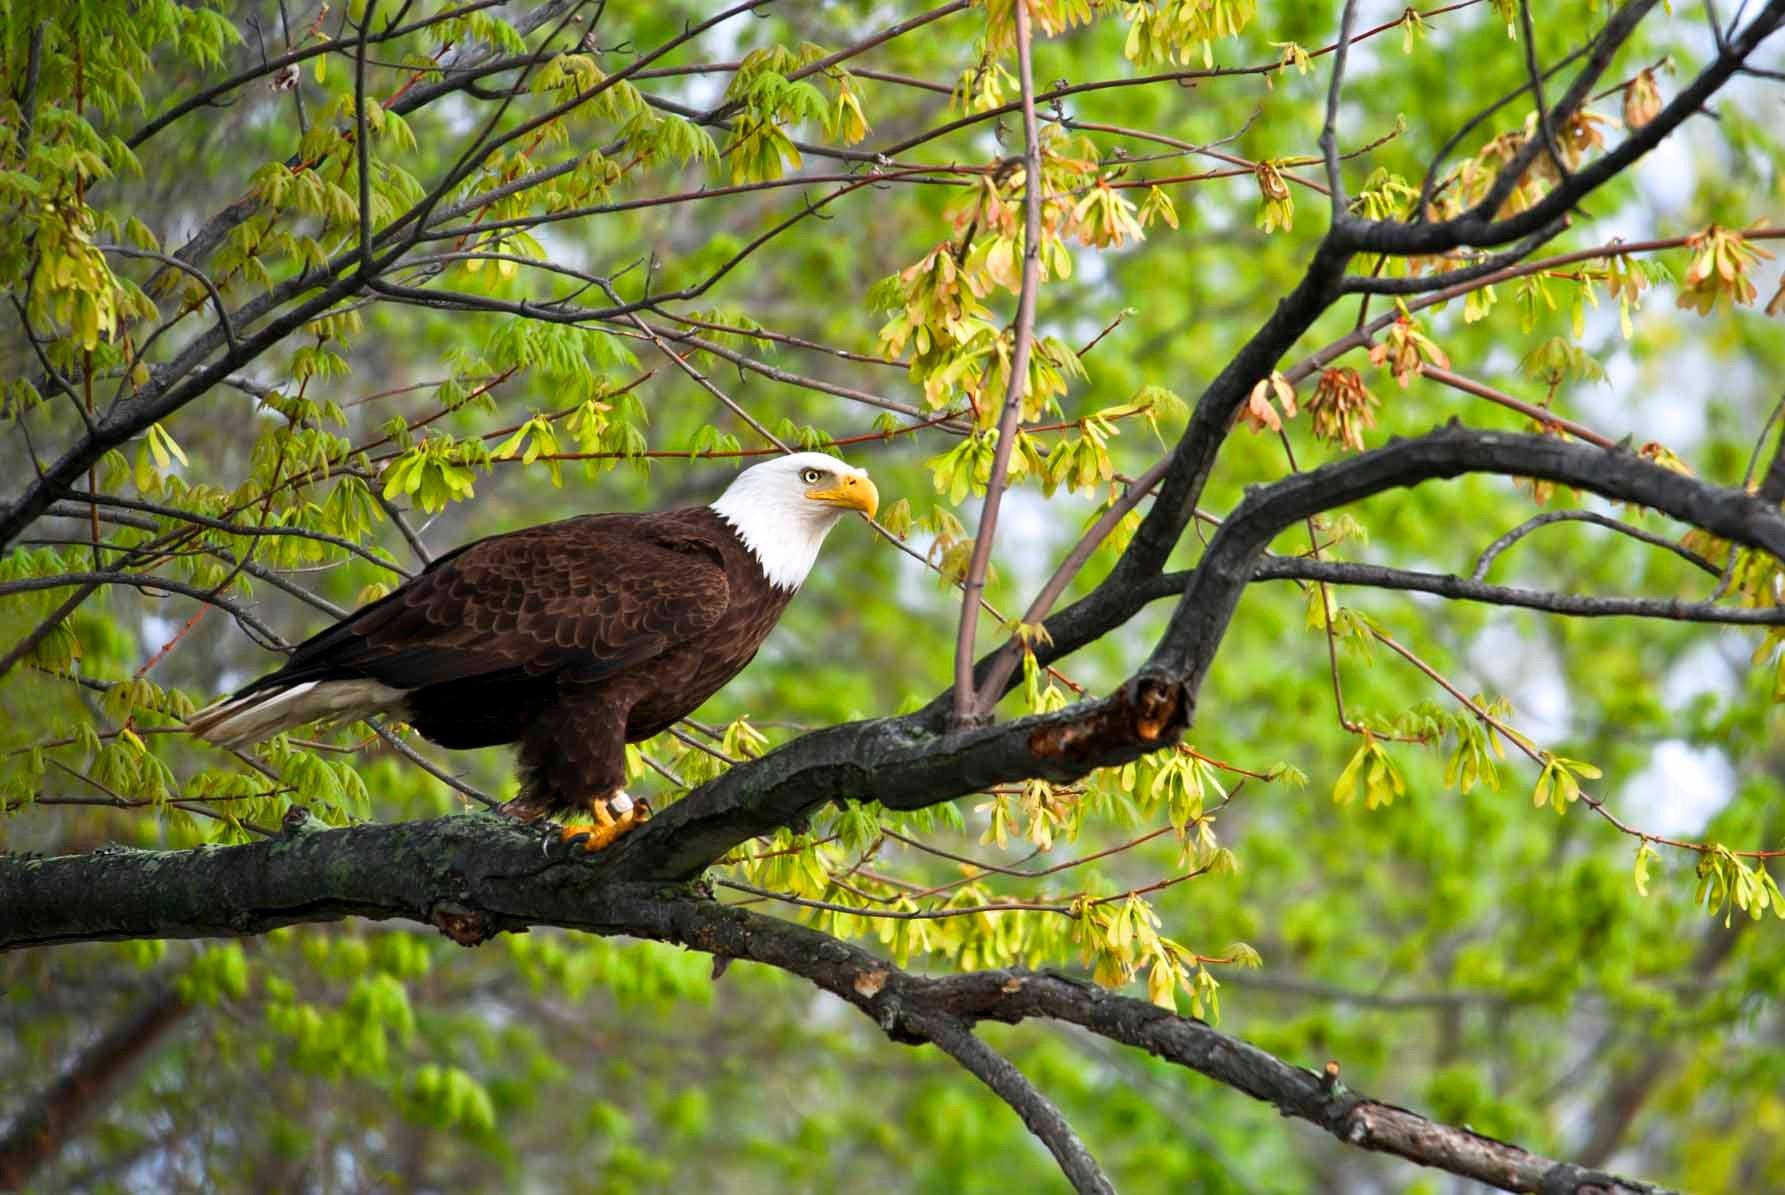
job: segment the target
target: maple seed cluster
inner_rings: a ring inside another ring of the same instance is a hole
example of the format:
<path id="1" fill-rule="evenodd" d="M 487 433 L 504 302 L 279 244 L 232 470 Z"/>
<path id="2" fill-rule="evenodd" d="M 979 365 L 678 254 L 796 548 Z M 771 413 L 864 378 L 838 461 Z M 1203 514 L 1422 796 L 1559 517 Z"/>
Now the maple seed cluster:
<path id="1" fill-rule="evenodd" d="M 1364 383 L 1361 374 L 1353 368 L 1336 367 L 1324 370 L 1307 404 L 1315 435 L 1328 442 L 1341 443 L 1355 451 L 1364 449 L 1364 432 L 1375 425 L 1374 407 L 1381 405 Z"/>

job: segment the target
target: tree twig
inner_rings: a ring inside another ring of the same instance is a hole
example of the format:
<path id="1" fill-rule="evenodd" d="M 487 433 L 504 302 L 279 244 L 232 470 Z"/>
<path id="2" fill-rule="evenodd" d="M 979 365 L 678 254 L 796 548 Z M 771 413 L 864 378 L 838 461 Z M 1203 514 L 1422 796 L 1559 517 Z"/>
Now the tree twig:
<path id="1" fill-rule="evenodd" d="M 1012 354 L 987 489 L 963 585 L 963 596 L 954 654 L 954 718 L 957 725 L 969 725 L 989 716 L 974 685 L 974 657 L 980 598 L 984 589 L 1011 456 L 1020 421 L 1033 339 L 1040 258 L 1041 208 L 1045 188 L 1031 57 L 1031 33 L 1027 4 L 1013 5 L 1025 135 L 1024 170 L 1024 251 Z"/>
<path id="2" fill-rule="evenodd" d="M 1337 146 L 1336 126 L 1356 10 L 1356 0 L 1346 0 L 1342 12 L 1339 33 L 1326 100 L 1325 115 L 1319 139 L 1330 196 L 1331 222 L 1336 225 L 1347 219 L 1347 202 Z"/>
<path id="3" fill-rule="evenodd" d="M 991 1089 L 1019 1115 L 1031 1132 L 1045 1144 L 1078 1195 L 1114 1195 L 1115 1189 L 1071 1125 L 1057 1107 L 1005 1057 L 990 1048 L 969 1027 L 954 1018 L 938 1016 L 907 1020 L 909 1027 L 923 1035 Z"/>

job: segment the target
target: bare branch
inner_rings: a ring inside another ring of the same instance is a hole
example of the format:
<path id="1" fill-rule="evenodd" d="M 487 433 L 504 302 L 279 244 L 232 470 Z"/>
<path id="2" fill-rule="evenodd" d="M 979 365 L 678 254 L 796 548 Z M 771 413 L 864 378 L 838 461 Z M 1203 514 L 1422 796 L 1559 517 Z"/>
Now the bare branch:
<path id="1" fill-rule="evenodd" d="M 77 502 L 156 515 L 237 536 L 249 537 L 268 536 L 288 536 L 313 540 L 338 548 L 378 567 L 406 578 L 414 575 L 413 571 L 396 564 L 362 545 L 331 533 L 300 528 L 241 524 L 179 508 L 115 495 L 72 490 L 68 496 Z"/>
<path id="2" fill-rule="evenodd" d="M 763 362 L 715 341 L 697 336 L 690 332 L 647 326 L 656 336 L 711 354 L 737 366 L 778 382 L 839 397 L 921 420 L 932 419 L 930 413 L 912 404 L 900 402 L 869 391 L 797 373 Z"/>
<path id="3" fill-rule="evenodd" d="M 1485 578 L 1495 559 L 1520 539 L 1541 527 L 1564 521 L 1587 522 L 1604 527 L 1651 545 L 1672 552 L 1696 567 L 1717 577 L 1721 571 L 1717 565 L 1679 543 L 1619 520 L 1590 511 L 1552 511 L 1534 516 L 1495 540 L 1479 557 L 1471 574 L 1471 580 L 1479 581 Z"/>
<path id="4" fill-rule="evenodd" d="M 420 564 L 424 569 L 433 562 L 434 556 L 421 537 L 421 533 L 410 524 L 404 511 L 384 495 L 382 486 L 372 485 L 367 488 L 373 499 L 391 520 Z"/>
<path id="5" fill-rule="evenodd" d="M 1632 453 L 1592 448 L 1539 436 L 1513 436 L 1467 429 L 1455 423 L 1425 436 L 1397 443 L 1257 489 L 1224 521 L 1185 588 L 1169 628 L 1141 674 L 1180 678 L 1187 695 L 1195 692 L 1212 661 L 1241 591 L 1252 577 L 1268 543 L 1276 534 L 1304 518 L 1391 489 L 1468 472 L 1490 472 L 1562 482 L 1612 499 L 1652 507 L 1681 520 L 1785 559 L 1785 520 L 1775 508 L 1744 492 L 1717 487 L 1665 470 Z"/>
<path id="6" fill-rule="evenodd" d="M 163 253 L 112 244 L 98 244 L 94 247 L 103 252 L 114 253 L 125 257 L 154 260 L 192 276 L 204 287 L 217 314 L 218 326 L 221 330 L 226 344 L 233 353 L 237 348 L 237 341 L 229 315 L 215 282 L 202 270 L 188 262 Z M 142 360 L 147 346 L 138 352 L 137 359 Z"/>
<path id="7" fill-rule="evenodd" d="M 1046 1144 L 1075 1190 L 1083 1195 L 1114 1195 L 1114 1188 L 1061 1112 L 1010 1061 L 990 1048 L 962 1022 L 950 1017 L 907 1018 L 907 1026 L 919 1032 L 982 1081 L 1017 1112 L 1031 1132 Z"/>
<path id="8" fill-rule="evenodd" d="M 367 722 L 380 738 L 394 750 L 452 789 L 490 809 L 498 807 L 501 801 L 439 767 L 403 740 L 401 736 L 392 731 L 380 720 Z"/>
<path id="9" fill-rule="evenodd" d="M 91 593 L 90 586 L 121 585 L 148 591 L 166 591 L 195 599 L 225 610 L 260 644 L 273 650 L 284 649 L 286 641 L 244 606 L 209 589 L 197 587 L 178 580 L 157 575 L 114 572 L 82 572 L 43 577 L 31 577 L 0 583 L 0 598 L 11 594 L 69 587 L 80 587 Z"/>
<path id="10" fill-rule="evenodd" d="M 691 363 L 684 354 L 678 354 L 668 346 L 657 332 L 633 311 L 626 314 L 626 320 L 657 347 L 677 368 L 702 388 L 719 400 L 721 404 L 770 444 L 783 453 L 790 453 L 792 449 Z M 619 303 L 618 297 L 609 284 L 603 282 L 603 288 L 612 302 Z"/>
<path id="11" fill-rule="evenodd" d="M 1527 237 L 1512 249 L 1486 255 L 1472 264 L 1439 273 L 1390 278 L 1386 277 L 1349 275 L 1340 282 L 1341 294 L 1391 295 L 1420 295 L 1479 282 L 1514 265 L 1567 228 L 1567 220 L 1559 218 Z"/>
<path id="12" fill-rule="evenodd" d="M 1459 576 L 1398 569 L 1368 564 L 1273 556 L 1258 563 L 1253 580 L 1297 580 L 1429 593 L 1456 600 L 1466 600 L 1580 617 L 1640 617 L 1676 621 L 1749 626 L 1785 626 L 1785 607 L 1735 607 L 1670 599 L 1603 597 L 1552 592 L 1489 584 Z M 1161 595 L 1180 591 L 1187 574 L 1168 574 L 1156 582 Z"/>
<path id="13" fill-rule="evenodd" d="M 1569 173 L 1557 145 L 1549 111 L 1544 97 L 1543 84 L 1544 74 L 1538 62 L 1533 24 L 1528 0 L 1518 0 L 1517 7 L 1521 30 L 1521 37 L 1528 77 L 1528 83 L 1535 109 L 1538 137 L 1558 178 L 1565 178 Z"/>
<path id="14" fill-rule="evenodd" d="M 1346 0 L 1342 13 L 1339 36 L 1327 95 L 1324 121 L 1319 139 L 1324 162 L 1331 207 L 1331 222 L 1336 225 L 1347 219 L 1347 202 L 1337 146 L 1336 127 L 1356 8 L 1356 0 Z"/>
<path id="15" fill-rule="evenodd" d="M 1785 501 L 1785 435 L 1782 435 L 1775 447 L 1774 453 L 1758 488 L 1757 494 L 1761 499 L 1776 504 Z M 1770 417 L 1761 438 L 1763 443 L 1766 433 L 1779 418 L 1780 412 L 1785 409 L 1785 398 L 1782 398 Z M 1756 445 L 1756 454 L 1760 446 Z"/>
<path id="16" fill-rule="evenodd" d="M 1559 429 L 1590 444 L 1609 450 L 1619 447 L 1615 441 L 1582 424 L 1520 399 L 1505 392 L 1437 365 L 1421 361 L 1419 368 L 1420 374 L 1449 387 L 1487 400 L 1520 413 L 1544 426 Z"/>

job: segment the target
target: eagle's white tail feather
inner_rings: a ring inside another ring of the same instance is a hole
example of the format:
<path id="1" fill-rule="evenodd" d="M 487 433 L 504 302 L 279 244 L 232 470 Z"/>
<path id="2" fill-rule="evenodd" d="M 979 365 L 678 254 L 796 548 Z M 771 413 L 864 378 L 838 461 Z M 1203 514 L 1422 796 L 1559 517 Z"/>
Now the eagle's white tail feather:
<path id="1" fill-rule="evenodd" d="M 395 709 L 403 704 L 408 692 L 370 680 L 340 680 L 302 683 L 283 689 L 266 690 L 216 703 L 196 713 L 187 725 L 190 732 L 219 746 L 234 747 L 256 742 L 283 731 L 325 717 L 340 720 L 349 720 Z"/>

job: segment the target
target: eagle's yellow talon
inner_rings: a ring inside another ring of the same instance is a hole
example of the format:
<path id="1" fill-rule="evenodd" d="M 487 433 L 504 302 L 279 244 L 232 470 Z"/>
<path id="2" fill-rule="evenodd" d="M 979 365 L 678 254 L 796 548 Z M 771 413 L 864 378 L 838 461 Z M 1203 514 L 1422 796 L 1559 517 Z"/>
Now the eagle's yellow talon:
<path id="1" fill-rule="evenodd" d="M 568 841 L 581 836 L 583 849 L 588 852 L 599 851 L 649 818 L 649 807 L 642 801 L 627 800 L 615 804 L 624 806 L 617 818 L 609 806 L 609 799 L 598 798 L 587 803 L 594 820 L 590 822 L 565 823 L 560 832 L 560 840 Z M 623 793 L 615 796 L 625 797 Z"/>

